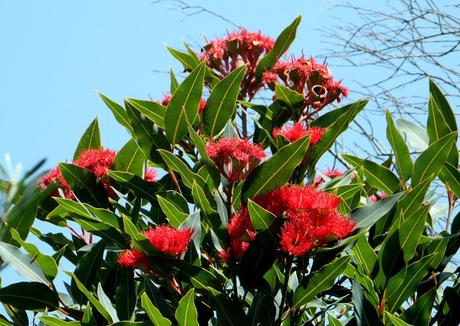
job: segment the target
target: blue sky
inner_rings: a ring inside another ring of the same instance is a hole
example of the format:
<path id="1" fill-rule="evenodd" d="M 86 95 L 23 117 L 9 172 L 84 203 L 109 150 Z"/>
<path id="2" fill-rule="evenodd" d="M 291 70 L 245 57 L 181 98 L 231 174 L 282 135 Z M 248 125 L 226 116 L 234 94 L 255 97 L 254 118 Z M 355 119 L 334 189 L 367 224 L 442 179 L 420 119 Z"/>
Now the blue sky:
<path id="1" fill-rule="evenodd" d="M 97 95 L 98 90 L 120 103 L 124 97 L 144 98 L 160 98 L 169 87 L 168 75 L 156 71 L 167 71 L 170 67 L 179 73 L 180 67 L 166 50 L 166 45 L 181 48 L 184 41 L 194 45 L 203 45 L 203 36 L 210 38 L 221 35 L 234 27 L 220 19 L 204 13 L 187 18 L 167 2 L 107 0 L 89 1 L 47 1 L 0 0 L 0 37 L 2 44 L 0 55 L 0 93 L 2 100 L 0 107 L 0 160 L 3 161 L 3 154 L 9 152 L 14 163 L 22 163 L 25 168 L 30 167 L 41 158 L 47 157 L 47 167 L 53 166 L 59 161 L 70 159 L 80 136 L 94 117 L 98 117 L 105 146 L 118 150 L 128 139 L 128 135 L 116 122 Z M 292 52 L 299 53 L 303 49 L 307 56 L 320 53 L 325 44 L 316 28 L 325 27 L 333 14 L 340 15 L 340 9 L 330 10 L 334 1 L 276 1 L 271 5 L 264 1 L 190 1 L 191 4 L 200 4 L 251 30 L 259 30 L 274 37 L 299 14 L 304 17 Z M 334 69 L 337 79 L 348 79 Z"/>

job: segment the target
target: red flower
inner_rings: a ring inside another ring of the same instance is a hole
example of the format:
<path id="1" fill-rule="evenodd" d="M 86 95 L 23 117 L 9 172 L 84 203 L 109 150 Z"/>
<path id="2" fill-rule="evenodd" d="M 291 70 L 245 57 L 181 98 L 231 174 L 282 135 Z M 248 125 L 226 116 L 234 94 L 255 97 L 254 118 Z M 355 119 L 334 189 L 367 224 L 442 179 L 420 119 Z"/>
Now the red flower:
<path id="1" fill-rule="evenodd" d="M 376 193 L 378 194 L 371 195 L 369 198 L 369 199 L 371 202 L 372 203 L 377 203 L 379 201 L 388 197 L 388 195 L 384 193 Z"/>
<path id="2" fill-rule="evenodd" d="M 231 218 L 230 222 L 227 226 L 227 230 L 229 235 L 231 239 L 245 238 L 246 240 L 254 238 L 254 230 L 249 214 L 249 209 L 245 206 L 240 210 L 240 212 L 236 214 Z"/>
<path id="3" fill-rule="evenodd" d="M 150 182 L 156 182 L 157 180 L 157 172 L 153 169 L 147 169 L 145 172 L 144 180 Z"/>
<path id="4" fill-rule="evenodd" d="M 168 106 L 169 103 L 172 97 L 170 94 L 165 94 L 162 100 L 158 102 L 164 106 Z M 199 112 L 203 112 L 205 110 L 206 104 L 206 100 L 203 98 L 201 98 L 199 104 Z"/>
<path id="5" fill-rule="evenodd" d="M 148 239 L 152 246 L 163 254 L 172 258 L 178 258 L 182 254 L 187 251 L 188 245 L 193 235 L 194 231 L 192 228 L 176 229 L 169 226 L 163 225 L 155 228 L 151 228 L 148 230 L 143 232 L 144 236 Z"/>
<path id="6" fill-rule="evenodd" d="M 322 172 L 321 171 L 321 175 L 315 177 L 314 181 L 314 185 L 317 187 L 318 185 L 324 181 L 323 176 L 325 176 L 331 179 L 342 177 L 344 174 L 343 172 L 337 169 L 331 170 L 328 167 L 328 169 Z"/>
<path id="7" fill-rule="evenodd" d="M 294 142 L 301 138 L 306 136 L 310 136 L 310 144 L 314 144 L 318 143 L 322 136 L 326 131 L 326 129 L 317 127 L 313 127 L 305 129 L 303 125 L 299 121 L 290 126 L 284 126 L 282 129 L 276 128 L 273 131 L 273 136 L 275 139 L 279 136 L 283 137 L 290 142 Z"/>
<path id="8" fill-rule="evenodd" d="M 45 189 L 51 184 L 57 181 L 59 182 L 58 188 L 62 190 L 64 194 L 67 199 L 73 199 L 74 195 L 65 179 L 64 178 L 59 168 L 60 167 L 56 167 L 52 169 L 46 174 L 41 178 L 38 184 L 41 189 Z M 54 196 L 58 196 L 59 194 L 57 190 L 55 190 L 52 195 Z"/>
<path id="9" fill-rule="evenodd" d="M 231 182 L 237 182 L 244 178 L 255 168 L 266 155 L 263 149 L 260 145 L 251 144 L 247 139 L 229 138 L 222 138 L 218 141 L 209 143 L 206 147 L 206 151 L 208 155 L 217 165 L 224 176 Z"/>
<path id="10" fill-rule="evenodd" d="M 328 104 L 336 100 L 340 102 L 343 96 L 348 96 L 348 89 L 341 85 L 341 82 L 335 82 L 332 77 L 328 68 L 326 65 L 317 63 L 313 58 L 307 59 L 303 57 L 297 58 L 292 57 L 290 60 L 277 62 L 270 72 L 265 72 L 263 76 L 263 81 L 273 89 L 275 83 L 279 80 L 286 86 L 304 95 L 306 99 L 305 104 L 312 106 L 318 111 Z"/>
<path id="11" fill-rule="evenodd" d="M 78 166 L 92 171 L 94 175 L 98 178 L 102 178 L 106 176 L 108 170 L 112 165 L 116 154 L 114 151 L 107 149 L 89 149 L 82 152 L 79 156 L 73 163 Z"/>
<path id="12" fill-rule="evenodd" d="M 129 249 L 122 252 L 119 256 L 117 263 L 122 266 L 129 267 L 137 268 L 142 270 L 147 271 L 150 269 L 150 262 L 147 256 L 145 256 L 142 252 L 138 250 L 133 248 L 134 249 Z"/>
<path id="13" fill-rule="evenodd" d="M 260 33 L 248 32 L 245 28 L 233 33 L 228 33 L 227 37 L 213 40 L 203 47 L 203 52 L 201 58 L 208 66 L 219 74 L 221 78 L 237 68 L 245 64 L 247 65 L 246 75 L 243 79 L 243 89 L 247 89 L 247 93 L 251 99 L 259 87 L 258 83 L 254 77 L 254 73 L 260 58 L 274 47 L 274 40 Z"/>
<path id="14" fill-rule="evenodd" d="M 313 209 L 307 209 L 300 211 L 291 211 L 287 213 L 288 220 L 283 226 L 281 232 L 280 249 L 283 251 L 295 256 L 300 256 L 304 255 L 313 248 L 323 245 L 330 241 L 334 241 L 347 236 L 351 233 L 356 225 L 354 221 L 340 214 L 335 210 L 324 211 Z"/>

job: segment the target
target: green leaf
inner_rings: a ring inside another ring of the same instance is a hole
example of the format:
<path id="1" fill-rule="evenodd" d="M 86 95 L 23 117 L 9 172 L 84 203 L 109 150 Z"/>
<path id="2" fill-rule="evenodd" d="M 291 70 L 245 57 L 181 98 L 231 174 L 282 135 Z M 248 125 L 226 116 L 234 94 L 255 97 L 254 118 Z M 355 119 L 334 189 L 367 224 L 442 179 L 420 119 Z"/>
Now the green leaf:
<path id="1" fill-rule="evenodd" d="M 133 222 L 127 216 L 123 216 L 124 229 L 126 233 L 130 236 L 133 241 L 146 252 L 150 252 L 152 251 L 152 247 L 148 239 L 141 233 Z"/>
<path id="2" fill-rule="evenodd" d="M 101 285 L 101 283 L 98 283 L 97 290 L 97 295 L 102 305 L 107 311 L 110 315 L 113 322 L 118 322 L 119 320 L 117 313 L 110 300 L 104 291 Z"/>
<path id="3" fill-rule="evenodd" d="M 454 194 L 456 198 L 460 198 L 460 172 L 457 167 L 448 162 L 446 162 L 442 168 L 441 172 L 441 176 L 443 180 Z"/>
<path id="4" fill-rule="evenodd" d="M 430 319 L 434 301 L 436 296 L 436 290 L 433 288 L 419 297 L 417 299 L 414 304 L 412 304 L 409 308 L 404 310 L 404 311 L 400 317 L 406 322 L 410 322 L 414 325 L 428 325 Z"/>
<path id="5" fill-rule="evenodd" d="M 170 168 L 180 174 L 184 183 L 188 188 L 192 188 L 194 181 L 198 183 L 202 187 L 206 184 L 204 180 L 197 174 L 191 171 L 191 170 L 184 161 L 179 158 L 172 153 L 168 151 L 164 150 L 158 150 L 163 159 Z"/>
<path id="6" fill-rule="evenodd" d="M 188 53 L 183 52 L 169 47 L 167 47 L 168 51 L 180 62 L 181 62 L 184 67 L 185 70 L 190 71 L 191 71 L 196 67 L 197 63 L 194 57 Z"/>
<path id="7" fill-rule="evenodd" d="M 18 232 L 14 229 L 10 229 L 13 239 L 19 243 L 28 253 L 35 261 L 48 278 L 52 280 L 56 276 L 58 271 L 56 262 L 51 256 L 45 255 L 39 251 L 39 250 L 35 245 L 30 243 L 26 243 L 20 236 Z"/>
<path id="8" fill-rule="evenodd" d="M 181 211 L 174 203 L 167 199 L 158 195 L 157 196 L 158 202 L 161 208 L 161 209 L 166 216 L 171 225 L 176 228 L 180 226 L 183 221 L 187 218 L 188 214 Z"/>
<path id="9" fill-rule="evenodd" d="M 431 180 L 426 180 L 415 187 L 404 194 L 399 201 L 397 205 L 397 216 L 402 215 L 403 217 L 400 221 L 411 217 L 423 203 L 425 196 L 431 183 Z"/>
<path id="10" fill-rule="evenodd" d="M 331 288 L 334 284 L 334 280 L 340 275 L 341 275 L 350 260 L 350 256 L 345 256 L 339 258 L 324 266 L 320 269 L 311 274 L 307 277 L 307 281 L 306 286 L 299 286 L 295 292 L 294 296 L 293 307 L 298 307 L 306 304 L 315 298 L 316 295 Z"/>
<path id="11" fill-rule="evenodd" d="M 0 302 L 10 305 L 18 309 L 25 310 L 41 310 L 48 309 L 49 311 L 54 310 L 59 306 L 58 295 L 47 286 L 42 283 L 34 282 L 18 282 L 5 287 L 0 288 Z"/>
<path id="12" fill-rule="evenodd" d="M 261 325 L 275 325 L 275 310 L 274 301 L 271 296 L 267 295 L 268 294 L 262 292 L 258 292 L 255 297 L 249 309 L 248 315 L 250 322 L 248 325 L 254 326 Z"/>
<path id="13" fill-rule="evenodd" d="M 179 86 L 169 102 L 164 118 L 166 134 L 169 141 L 173 144 L 175 144 L 184 137 L 187 131 L 187 121 L 189 121 L 192 125 L 198 115 L 199 103 L 202 95 L 205 69 L 204 64 L 200 63 Z"/>
<path id="14" fill-rule="evenodd" d="M 280 101 L 284 103 L 289 106 L 292 110 L 302 105 L 305 101 L 305 97 L 301 94 L 296 91 L 282 85 L 276 82 L 275 86 L 275 90 L 276 100 Z"/>
<path id="15" fill-rule="evenodd" d="M 124 101 L 130 104 L 130 106 L 138 111 L 142 114 L 148 119 L 163 129 L 165 129 L 164 118 L 166 111 L 166 107 L 156 102 L 152 101 L 139 100 L 137 99 L 129 98 Z"/>
<path id="16" fill-rule="evenodd" d="M 372 248 L 369 244 L 364 234 L 363 236 L 359 237 L 352 249 L 353 250 L 353 254 L 355 258 L 363 268 L 367 275 L 371 275 L 372 272 L 377 261 L 377 256 Z"/>
<path id="17" fill-rule="evenodd" d="M 74 160 L 78 159 L 81 153 L 82 152 L 89 149 L 101 149 L 102 147 L 99 128 L 98 124 L 98 120 L 96 117 L 88 127 L 82 136 L 73 157 Z"/>
<path id="18" fill-rule="evenodd" d="M 101 240 L 91 248 L 91 250 L 84 255 L 80 259 L 78 264 L 75 269 L 74 274 L 75 278 L 72 279 L 71 284 L 71 288 L 72 296 L 76 302 L 81 304 L 85 302 L 84 295 L 83 291 L 79 290 L 79 287 L 76 282 L 77 277 L 84 287 L 89 287 L 95 283 L 97 279 L 96 274 L 99 270 L 102 264 L 102 260 L 105 247 L 105 244 L 103 240 Z"/>
<path id="19" fill-rule="evenodd" d="M 194 299 L 194 290 L 192 287 L 187 293 L 179 302 L 178 308 L 175 313 L 175 316 L 179 326 L 194 326 L 194 325 L 198 326 L 198 315 L 197 310 L 195 306 Z"/>
<path id="20" fill-rule="evenodd" d="M 424 276 L 429 272 L 431 261 L 434 255 L 428 255 L 409 265 L 405 268 L 389 279 L 387 287 L 387 303 L 388 311 L 391 313 L 395 312 L 403 303 L 403 302 L 413 294 L 419 285 L 419 283 Z"/>
<path id="21" fill-rule="evenodd" d="M 132 316 L 137 302 L 136 293 L 136 285 L 134 277 L 134 272 L 133 268 L 127 267 L 118 267 L 118 282 L 116 290 L 115 303 L 116 308 L 118 317 L 122 320 L 130 320 Z"/>
<path id="22" fill-rule="evenodd" d="M 235 326 L 248 325 L 248 322 L 246 318 L 245 314 L 240 305 L 234 303 L 235 302 L 228 299 L 228 296 L 212 288 L 208 289 L 211 293 L 209 296 L 209 300 L 212 308 L 216 311 L 217 318 L 219 322 L 219 326 L 221 324 L 225 326 Z"/>
<path id="23" fill-rule="evenodd" d="M 40 282 L 45 284 L 49 283 L 44 273 L 38 264 L 34 260 L 30 255 L 24 253 L 18 248 L 9 244 L 0 241 L 0 256 L 3 262 L 11 266 L 18 274 L 27 279 Z"/>
<path id="24" fill-rule="evenodd" d="M 38 318 L 43 324 L 51 326 L 80 326 L 81 324 L 81 322 L 75 321 L 65 321 L 57 317 L 49 316 L 40 316 L 42 317 L 38 317 Z"/>
<path id="25" fill-rule="evenodd" d="M 275 155 L 253 170 L 245 181 L 242 191 L 242 196 L 243 200 L 264 194 L 276 188 L 285 184 L 290 178 L 295 168 L 301 163 L 305 156 L 309 143 L 309 139 L 307 136 L 296 141 L 281 148 Z"/>
<path id="26" fill-rule="evenodd" d="M 145 116 L 138 111 L 127 101 L 125 101 L 126 110 L 132 129 L 132 135 L 147 158 L 158 164 L 162 164 L 161 158 L 156 151 L 159 148 L 169 149 L 170 146 L 162 130 L 158 128 L 158 126 L 145 118 Z"/>
<path id="27" fill-rule="evenodd" d="M 153 304 L 146 293 L 143 293 L 141 297 L 141 304 L 142 306 L 146 312 L 150 320 L 157 326 L 169 326 L 171 325 L 171 321 L 163 316 L 158 308 L 153 305 Z"/>
<path id="28" fill-rule="evenodd" d="M 121 149 L 116 155 L 112 165 L 111 169 L 116 171 L 129 172 L 138 176 L 142 177 L 144 172 L 146 158 L 144 154 L 134 139 L 130 139 Z"/>
<path id="29" fill-rule="evenodd" d="M 112 321 L 110 314 L 91 292 L 85 287 L 83 283 L 79 281 L 75 274 L 72 274 L 72 278 L 75 283 L 80 291 L 86 296 L 91 303 L 99 312 L 105 319 L 111 323 Z"/>
<path id="30" fill-rule="evenodd" d="M 383 325 L 379 319 L 375 306 L 373 306 L 364 294 L 362 289 L 360 285 L 355 278 L 352 282 L 352 302 L 354 306 L 358 326 L 363 326 L 374 325 L 378 326 Z"/>
<path id="31" fill-rule="evenodd" d="M 386 132 L 388 140 L 395 154 L 396 162 L 396 166 L 398 170 L 399 174 L 405 183 L 412 175 L 413 169 L 413 165 L 409 150 L 401 135 L 397 129 L 389 111 L 386 111 L 387 127 Z"/>
<path id="32" fill-rule="evenodd" d="M 225 126 L 227 122 L 233 115 L 235 111 L 236 103 L 240 90 L 240 86 L 246 70 L 246 66 L 241 66 L 230 73 L 215 86 L 212 91 L 207 103 L 206 109 L 203 114 L 203 121 L 205 130 L 209 136 L 211 138 L 218 134 Z"/>
<path id="33" fill-rule="evenodd" d="M 310 126 L 315 127 L 328 128 L 327 132 L 322 136 L 320 141 L 313 147 L 313 150 L 310 156 L 309 163 L 313 167 L 320 158 L 334 143 L 338 136 L 348 129 L 349 125 L 357 115 L 366 105 L 369 102 L 361 100 L 354 103 L 329 112 L 316 119 Z"/>
<path id="34" fill-rule="evenodd" d="M 404 321 L 396 316 L 387 312 L 385 312 L 386 317 L 387 317 L 394 326 L 410 326 L 413 324 L 409 324 Z"/>
<path id="35" fill-rule="evenodd" d="M 249 198 L 248 203 L 248 207 L 250 215 L 251 221 L 253 225 L 256 232 L 263 231 L 267 230 L 275 220 L 277 218 L 273 214 L 263 208 L 251 200 Z"/>
<path id="36" fill-rule="evenodd" d="M 283 30 L 277 38 L 275 42 L 274 46 L 271 51 L 262 58 L 257 65 L 255 75 L 259 81 L 263 74 L 266 70 L 270 70 L 288 49 L 295 38 L 297 29 L 301 21 L 301 17 L 299 15 L 292 23 Z"/>
<path id="37" fill-rule="evenodd" d="M 404 261 L 407 263 L 414 256 L 417 245 L 420 238 L 424 230 L 426 221 L 428 214 L 429 206 L 425 207 L 421 206 L 414 215 L 413 218 L 407 219 L 402 223 L 398 229 L 400 246 L 403 252 Z"/>
<path id="38" fill-rule="evenodd" d="M 179 84 L 175 75 L 172 69 L 169 70 L 170 80 L 170 94 L 174 94 L 175 91 L 179 85 Z"/>
<path id="39" fill-rule="evenodd" d="M 414 167 L 414 172 L 412 178 L 411 186 L 414 187 L 421 182 L 427 180 L 425 179 L 433 180 L 440 171 L 442 167 L 446 161 L 448 155 L 455 142 L 457 137 L 457 133 L 452 133 L 445 136 L 433 143 L 419 156 L 415 162 Z"/>
<path id="40" fill-rule="evenodd" d="M 379 189 L 383 191 L 387 194 L 392 194 L 398 190 L 400 185 L 399 179 L 392 173 L 390 169 L 376 163 L 368 160 L 363 160 L 363 168 L 364 174 L 369 184 L 373 187 Z"/>
<path id="41" fill-rule="evenodd" d="M 144 180 L 138 176 L 128 172 L 113 171 L 109 170 L 107 172 L 109 176 L 127 188 L 133 191 L 136 195 L 147 199 L 152 202 L 156 202 L 157 200 L 155 194 L 159 189 L 159 185 L 154 182 L 149 182 Z"/>
<path id="42" fill-rule="evenodd" d="M 397 119 L 396 124 L 401 131 L 406 135 L 408 144 L 416 151 L 424 151 L 428 147 L 429 141 L 428 135 L 424 129 L 412 122 L 402 119 Z"/>
<path id="43" fill-rule="evenodd" d="M 99 93 L 100 96 L 105 103 L 112 112 L 116 120 L 130 132 L 131 132 L 132 134 L 133 130 L 129 121 L 128 115 L 124 108 L 101 93 Z"/>
<path id="44" fill-rule="evenodd" d="M 205 192 L 202 187 L 201 187 L 195 182 L 194 181 L 192 188 L 192 194 L 195 204 L 199 206 L 199 207 L 205 214 L 206 215 L 211 215 L 217 213 L 216 211 L 211 204 L 210 200 L 210 196 L 208 196 Z"/>
<path id="45" fill-rule="evenodd" d="M 91 171 L 72 164 L 63 163 L 59 163 L 59 168 L 64 178 L 75 195 L 79 200 L 101 207 L 108 207 L 108 201 L 106 193 L 100 182 L 97 181 L 95 176 Z"/>
<path id="46" fill-rule="evenodd" d="M 439 88 L 431 78 L 430 81 L 430 97 L 428 103 L 428 112 L 427 131 L 431 143 L 440 139 L 447 134 L 458 131 L 455 115 L 447 100 Z M 457 149 L 454 146 L 448 156 L 448 162 L 457 167 L 459 157 Z"/>
<path id="47" fill-rule="evenodd" d="M 350 214 L 350 218 L 357 223 L 357 228 L 362 228 L 364 229 L 369 227 L 376 223 L 379 219 L 386 215 L 396 204 L 398 200 L 402 195 L 402 193 L 399 193 L 381 200 L 374 204 L 365 206 L 357 209 Z"/>

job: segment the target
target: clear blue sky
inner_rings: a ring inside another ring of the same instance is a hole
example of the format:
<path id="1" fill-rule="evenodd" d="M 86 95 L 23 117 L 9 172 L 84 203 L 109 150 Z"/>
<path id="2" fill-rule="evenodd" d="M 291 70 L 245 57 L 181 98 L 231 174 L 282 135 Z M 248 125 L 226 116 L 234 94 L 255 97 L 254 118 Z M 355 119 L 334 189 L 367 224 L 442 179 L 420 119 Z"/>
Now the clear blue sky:
<path id="1" fill-rule="evenodd" d="M 203 36 L 210 38 L 223 35 L 226 30 L 234 30 L 233 26 L 213 16 L 203 13 L 186 19 L 182 13 L 171 9 L 171 3 L 165 2 L 157 4 L 150 0 L 127 1 L 117 0 L 42 1 L 0 0 L 0 37 L 1 41 L 0 62 L 0 162 L 6 152 L 10 153 L 14 163 L 22 163 L 25 168 L 30 167 L 41 158 L 48 158 L 47 167 L 55 166 L 56 162 L 70 159 L 80 136 L 93 118 L 98 117 L 105 146 L 118 150 L 128 139 L 128 135 L 116 122 L 95 91 L 100 91 L 120 103 L 124 97 L 145 98 L 160 98 L 169 86 L 168 76 L 154 70 L 167 71 L 170 67 L 180 72 L 180 67 L 166 50 L 165 44 L 181 48 L 183 41 L 196 45 L 203 45 Z M 237 1 L 190 1 L 191 4 L 200 4 L 251 30 L 259 30 L 274 37 L 299 14 L 304 17 L 292 52 L 315 56 L 326 46 L 317 29 L 328 25 L 332 14 L 340 16 L 340 9 L 329 10 L 336 1 L 311 0 L 307 1 Z M 334 74 L 347 84 L 347 77 L 334 68 Z"/>

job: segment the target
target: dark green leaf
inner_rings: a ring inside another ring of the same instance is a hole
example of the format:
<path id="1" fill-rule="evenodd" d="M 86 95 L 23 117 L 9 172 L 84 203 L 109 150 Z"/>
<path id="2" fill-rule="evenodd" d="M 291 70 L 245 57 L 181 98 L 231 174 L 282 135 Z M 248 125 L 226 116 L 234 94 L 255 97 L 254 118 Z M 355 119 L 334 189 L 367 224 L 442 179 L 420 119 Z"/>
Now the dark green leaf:
<path id="1" fill-rule="evenodd" d="M 388 140 L 395 154 L 396 164 L 399 174 L 405 183 L 411 177 L 413 170 L 413 165 L 409 150 L 401 135 L 396 127 L 389 111 L 386 111 L 387 127 L 386 132 Z"/>
<path id="2" fill-rule="evenodd" d="M 133 191 L 136 195 L 147 199 L 152 202 L 156 202 L 157 200 L 154 194 L 159 190 L 159 186 L 157 183 L 149 182 L 144 180 L 138 176 L 128 172 L 112 171 L 108 170 L 108 175 L 115 180 L 120 183 L 127 188 Z"/>
<path id="3" fill-rule="evenodd" d="M 448 162 L 446 162 L 443 167 L 441 171 L 441 176 L 443 180 L 454 194 L 456 198 L 460 198 L 460 172 L 457 167 Z"/>
<path id="4" fill-rule="evenodd" d="M 170 94 L 174 94 L 174 93 L 179 85 L 179 84 L 175 75 L 172 69 L 169 70 L 170 80 Z"/>
<path id="5" fill-rule="evenodd" d="M 132 268 L 124 267 L 119 267 L 118 274 L 118 282 L 116 292 L 115 302 L 116 304 L 117 314 L 121 320 L 127 320 L 131 319 L 133 313 L 136 305 L 136 286 L 134 276 L 134 271 Z"/>
<path id="6" fill-rule="evenodd" d="M 324 266 L 320 269 L 313 273 L 309 274 L 308 279 L 306 286 L 299 286 L 295 292 L 294 297 L 294 301 L 293 307 L 298 307 L 306 304 L 314 299 L 316 295 L 331 288 L 334 284 L 334 280 L 340 275 L 341 275 L 350 260 L 350 256 L 345 256 L 339 258 Z"/>
<path id="7" fill-rule="evenodd" d="M 156 102 L 152 101 L 148 101 L 129 98 L 124 101 L 130 104 L 132 108 L 137 110 L 147 118 L 161 128 L 165 128 L 164 122 L 164 118 L 166 110 L 166 107 Z"/>
<path id="8" fill-rule="evenodd" d="M 164 118 L 166 134 L 169 141 L 173 144 L 178 143 L 185 135 L 187 131 L 187 121 L 189 121 L 192 125 L 198 115 L 199 104 L 202 94 L 205 69 L 204 64 L 199 64 L 192 72 L 179 86 L 169 102 Z"/>
<path id="9" fill-rule="evenodd" d="M 294 109 L 302 105 L 305 101 L 305 97 L 301 94 L 296 91 L 282 85 L 276 82 L 275 86 L 275 90 L 276 100 L 280 101 L 286 104 L 289 108 Z"/>
<path id="10" fill-rule="evenodd" d="M 149 318 L 156 326 L 169 326 L 171 325 L 171 321 L 163 316 L 157 307 L 155 307 L 148 297 L 147 293 L 143 293 L 141 297 L 141 304 L 142 306 L 145 310 L 146 311 Z"/>
<path id="11" fill-rule="evenodd" d="M 371 275 L 372 272 L 377 261 L 377 256 L 372 248 L 369 244 L 365 236 L 360 236 L 353 247 L 353 253 L 355 258 L 363 268 L 367 275 Z"/>
<path id="12" fill-rule="evenodd" d="M 434 301 L 436 296 L 436 290 L 431 288 L 428 292 L 417 298 L 414 304 L 413 304 L 407 309 L 402 313 L 401 317 L 404 321 L 412 323 L 414 325 L 428 325 L 430 320 Z"/>
<path id="13" fill-rule="evenodd" d="M 414 167 L 414 172 L 412 178 L 411 186 L 414 187 L 418 184 L 428 179 L 433 180 L 435 176 L 439 173 L 442 167 L 446 161 L 448 155 L 457 138 L 457 133 L 451 133 L 434 142 L 419 156 L 415 162 Z"/>
<path id="14" fill-rule="evenodd" d="M 256 232 L 268 230 L 269 228 L 276 218 L 273 214 L 263 208 L 251 200 L 249 198 L 248 203 L 248 207 L 250 215 L 251 221 L 253 225 Z"/>
<path id="15" fill-rule="evenodd" d="M 73 159 L 76 160 L 84 150 L 93 149 L 101 149 L 102 147 L 98 122 L 97 118 L 92 121 L 92 122 L 86 130 L 82 136 L 80 140 L 74 155 Z"/>
<path id="16" fill-rule="evenodd" d="M 380 218 L 384 216 L 395 206 L 397 201 L 403 194 L 399 193 L 381 200 L 374 204 L 359 208 L 354 211 L 350 214 L 350 218 L 354 220 L 357 224 L 356 228 L 367 228 L 371 226 L 377 222 Z"/>
<path id="17" fill-rule="evenodd" d="M 2 288 L 0 288 L 0 301 L 5 304 L 8 304 L 16 308 L 23 310 L 42 310 L 46 309 L 51 310 L 55 310 L 59 305 L 57 294 L 54 292 L 47 286 L 42 283 L 34 282 L 18 282 Z"/>
<path id="18" fill-rule="evenodd" d="M 295 38 L 297 29 L 301 21 L 301 17 L 299 15 L 290 25 L 285 28 L 277 38 L 274 46 L 270 52 L 263 57 L 257 65 L 255 74 L 257 79 L 260 79 L 262 75 L 266 70 L 270 70 L 281 57 L 288 49 Z"/>
<path id="19" fill-rule="evenodd" d="M 213 89 L 207 103 L 206 109 L 203 115 L 204 126 L 205 130 L 210 137 L 211 138 L 218 134 L 225 126 L 234 113 L 237 99 L 240 91 L 240 86 L 246 70 L 246 66 L 241 66 L 233 71 L 218 83 Z"/>
<path id="20" fill-rule="evenodd" d="M 175 313 L 175 316 L 179 326 L 198 326 L 198 315 L 194 300 L 194 288 L 188 291 L 186 295 L 179 301 L 178 307 Z"/>
<path id="21" fill-rule="evenodd" d="M 120 124 L 126 128 L 132 133 L 133 130 L 129 121 L 128 115 L 124 108 L 101 93 L 99 93 L 100 96 L 105 103 L 112 112 L 115 118 Z"/>
<path id="22" fill-rule="evenodd" d="M 389 169 L 385 167 L 374 162 L 367 160 L 363 160 L 363 166 L 364 174 L 369 184 L 373 187 L 379 189 L 383 191 L 387 194 L 392 194 L 397 191 L 400 185 L 399 180 Z"/>
<path id="23" fill-rule="evenodd" d="M 250 198 L 263 194 L 285 184 L 289 179 L 293 171 L 303 160 L 309 144 L 309 137 L 305 137 L 281 148 L 275 155 L 253 170 L 245 182 L 243 187 L 242 194 L 243 201 Z"/>
<path id="24" fill-rule="evenodd" d="M 185 70 L 190 71 L 192 71 L 196 66 L 197 65 L 196 61 L 193 56 L 188 53 L 187 53 L 173 49 L 174 48 L 167 47 L 168 51 L 183 65 Z"/>
<path id="25" fill-rule="evenodd" d="M 129 172 L 138 176 L 142 177 L 145 166 L 146 157 L 134 139 L 130 139 L 121 149 L 116 155 L 112 166 L 112 170 L 125 172 Z"/>

